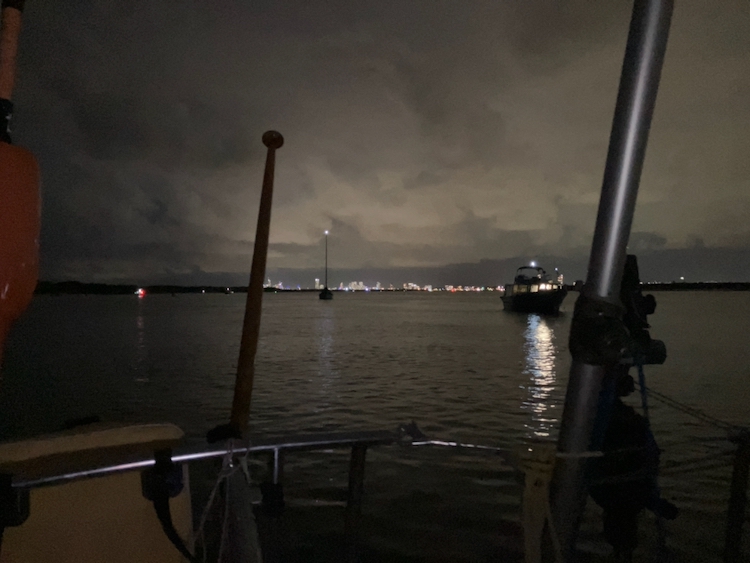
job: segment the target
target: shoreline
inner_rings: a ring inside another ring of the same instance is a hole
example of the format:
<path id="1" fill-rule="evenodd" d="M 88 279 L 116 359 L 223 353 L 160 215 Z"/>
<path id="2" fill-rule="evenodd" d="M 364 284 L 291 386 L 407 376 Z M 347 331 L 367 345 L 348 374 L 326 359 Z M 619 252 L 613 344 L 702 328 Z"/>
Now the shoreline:
<path id="1" fill-rule="evenodd" d="M 148 294 L 226 293 L 247 293 L 247 286 L 199 286 L 153 285 L 140 286 L 133 284 L 113 284 L 87 283 L 75 281 L 57 282 L 47 282 L 43 281 L 38 283 L 35 294 L 40 295 L 82 294 L 117 295 L 135 294 L 140 288 Z M 641 282 L 642 291 L 750 291 L 750 282 Z M 466 290 L 448 290 L 444 288 L 436 288 L 431 290 L 398 288 L 387 288 L 364 290 L 342 290 L 330 288 L 332 292 L 349 293 L 368 293 L 401 292 L 440 293 L 463 292 L 469 293 L 498 291 L 495 286 L 487 286 L 483 289 L 474 287 Z M 309 288 L 282 288 L 268 287 L 263 290 L 270 293 L 290 293 L 319 292 L 319 289 Z M 578 284 L 565 286 L 568 291 L 577 292 L 579 288 Z"/>

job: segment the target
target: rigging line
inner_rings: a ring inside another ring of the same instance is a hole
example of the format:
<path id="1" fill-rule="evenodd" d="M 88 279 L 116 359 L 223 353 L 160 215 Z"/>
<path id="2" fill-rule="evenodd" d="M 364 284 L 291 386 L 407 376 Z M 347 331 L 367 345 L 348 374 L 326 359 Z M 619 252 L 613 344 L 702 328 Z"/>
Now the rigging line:
<path id="1" fill-rule="evenodd" d="M 656 391 L 648 387 L 648 391 L 659 400 L 665 404 L 710 424 L 726 429 L 730 429 L 735 426 L 710 415 L 694 407 L 687 405 Z"/>
<path id="2" fill-rule="evenodd" d="M 224 510 L 218 555 L 217 559 L 217 563 L 223 563 L 225 547 L 228 536 L 228 525 L 230 510 L 230 479 L 226 477 L 224 487 Z"/>
<path id="3" fill-rule="evenodd" d="M 682 461 L 673 461 L 670 463 L 666 463 L 661 467 L 665 468 L 680 467 L 697 463 L 704 461 L 715 460 L 722 457 L 732 455 L 736 452 L 734 449 L 715 452 L 699 457 Z"/>
<path id="4" fill-rule="evenodd" d="M 737 425 L 732 424 L 712 416 L 699 409 L 680 402 L 668 396 L 657 391 L 650 387 L 646 387 L 647 391 L 658 400 L 665 404 L 703 421 L 707 423 L 726 430 L 732 430 L 737 428 Z"/>
<path id="5" fill-rule="evenodd" d="M 651 474 L 648 470 L 638 470 L 606 477 L 597 477 L 590 479 L 589 486 L 598 486 L 639 481 L 650 478 Z M 671 477 L 682 472 L 695 471 L 701 471 L 726 467 L 732 465 L 722 460 L 717 461 L 700 465 L 676 466 L 659 470 L 659 477 Z"/>
<path id="6" fill-rule="evenodd" d="M 672 466 L 668 468 L 665 468 L 659 473 L 663 476 L 670 476 L 682 473 L 691 472 L 697 472 L 718 469 L 724 469 L 729 470 L 733 465 L 731 461 L 719 459 L 714 461 L 704 461 L 700 463 L 692 464 L 687 464 L 683 466 Z"/>
<path id="7" fill-rule="evenodd" d="M 716 469 L 730 469 L 733 464 L 719 460 L 712 462 L 704 462 L 703 464 L 699 464 L 686 466 L 676 466 L 659 472 L 661 476 L 670 476 L 682 473 L 691 472 L 697 472 Z"/>
<path id="8" fill-rule="evenodd" d="M 646 386 L 645 373 L 643 367 L 643 360 L 637 361 L 638 379 L 639 384 L 643 414 L 647 427 L 647 433 L 650 437 L 654 447 L 659 451 L 651 430 L 651 422 L 649 413 L 648 398 L 648 387 Z M 665 547 L 665 533 L 663 520 L 659 511 L 656 511 L 656 524 L 658 540 L 658 545 L 661 552 Z M 653 485 L 657 498 L 661 497 L 661 489 L 658 482 L 658 474 L 653 476 Z"/>
<path id="9" fill-rule="evenodd" d="M 207 553 L 205 537 L 205 526 L 211 509 L 216 499 L 217 494 L 223 481 L 224 481 L 237 469 L 231 463 L 232 450 L 230 449 L 225 455 L 222 463 L 222 467 L 217 477 L 217 479 L 211 492 L 202 513 L 198 528 L 193 534 L 193 539 L 196 547 L 200 541 L 203 551 L 203 562 L 206 563 L 206 559 Z"/>
<path id="10" fill-rule="evenodd" d="M 642 408 L 644 417 L 648 426 L 650 427 L 650 420 L 648 402 L 647 398 L 649 389 L 645 383 L 645 374 L 643 368 L 643 363 L 639 361 L 637 365 L 638 373 L 638 380 L 640 389 Z"/>
<path id="11" fill-rule="evenodd" d="M 661 470 L 659 475 L 671 477 L 671 476 L 687 472 L 697 472 L 723 468 L 731 469 L 732 463 L 728 463 L 724 461 L 718 460 L 717 461 L 708 463 L 701 465 L 675 466 Z"/>
<path id="12" fill-rule="evenodd" d="M 671 442 L 665 443 L 667 444 L 660 445 L 660 449 L 664 450 L 668 450 L 677 447 L 688 445 L 703 444 L 707 444 L 719 442 L 727 442 L 727 435 L 721 436 L 700 438 L 702 437 L 695 437 L 691 439 L 681 441 Z"/>
<path id="13" fill-rule="evenodd" d="M 619 483 L 624 483 L 634 481 L 641 481 L 648 478 L 651 474 L 649 470 L 642 469 L 605 477 L 596 477 L 589 480 L 589 486 L 598 486 Z"/>
<path id="14" fill-rule="evenodd" d="M 712 462 L 702 462 L 702 464 L 693 464 L 682 466 L 673 466 L 660 471 L 660 474 L 664 476 L 687 472 L 696 472 L 710 469 L 723 468 L 731 469 L 733 463 L 722 460 L 717 460 Z"/>

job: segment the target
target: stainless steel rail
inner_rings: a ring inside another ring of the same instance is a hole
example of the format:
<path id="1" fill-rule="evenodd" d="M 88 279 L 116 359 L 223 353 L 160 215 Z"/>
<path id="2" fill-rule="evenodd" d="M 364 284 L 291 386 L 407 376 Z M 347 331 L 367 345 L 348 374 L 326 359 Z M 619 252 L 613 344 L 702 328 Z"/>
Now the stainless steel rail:
<path id="1" fill-rule="evenodd" d="M 280 451 L 308 451 L 313 450 L 350 448 L 358 445 L 362 446 L 387 445 L 396 442 L 399 438 L 399 433 L 388 431 L 360 431 L 342 433 L 318 434 L 260 439 L 255 443 L 251 438 L 250 445 L 238 446 L 237 442 L 232 446 L 215 449 L 189 451 L 172 455 L 172 462 L 183 463 L 222 457 L 230 452 L 238 456 L 260 453 L 272 453 L 275 461 L 274 474 L 278 480 L 280 456 Z M 34 488 L 44 486 L 58 485 L 68 481 L 101 476 L 149 467 L 155 463 L 153 457 L 135 460 L 131 462 L 105 466 L 31 479 L 14 480 L 12 486 L 16 488 Z"/>
<path id="2" fill-rule="evenodd" d="M 443 447 L 496 455 L 512 467 L 516 467 L 516 459 L 510 450 L 493 446 L 431 439 L 426 436 L 413 424 L 400 427 L 398 431 L 362 431 L 271 437 L 256 440 L 250 439 L 250 445 L 238 445 L 237 441 L 224 447 L 208 449 L 197 449 L 175 453 L 172 457 L 172 462 L 180 464 L 222 457 L 229 454 L 239 457 L 254 454 L 270 454 L 269 465 L 270 484 L 280 485 L 283 469 L 283 452 L 326 450 L 352 448 L 349 472 L 349 488 L 346 506 L 345 534 L 350 545 L 349 561 L 356 560 L 356 546 L 363 493 L 363 486 L 366 451 L 369 446 L 400 444 L 406 447 Z M 747 495 L 747 485 L 750 462 L 750 438 L 747 430 L 730 439 L 737 444 L 728 513 L 728 520 L 724 559 L 727 563 L 736 563 L 741 552 L 741 539 Z M 17 489 L 29 489 L 63 484 L 72 481 L 143 469 L 155 464 L 153 456 L 130 462 L 97 467 L 38 478 L 13 480 L 12 486 Z M 574 457 L 598 457 L 602 452 L 585 452 Z M 557 456 L 563 458 L 572 455 L 561 452 Z"/>

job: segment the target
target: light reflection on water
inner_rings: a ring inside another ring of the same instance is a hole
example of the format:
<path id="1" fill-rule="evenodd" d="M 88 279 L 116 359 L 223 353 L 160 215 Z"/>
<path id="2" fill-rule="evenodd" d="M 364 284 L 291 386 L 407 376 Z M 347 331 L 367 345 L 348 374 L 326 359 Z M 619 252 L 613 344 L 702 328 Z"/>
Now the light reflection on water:
<path id="1" fill-rule="evenodd" d="M 529 314 L 524 335 L 525 340 L 524 344 L 525 360 L 523 375 L 529 377 L 526 386 L 528 394 L 521 408 L 530 411 L 530 421 L 525 424 L 529 434 L 528 438 L 550 439 L 553 426 L 557 424 L 557 418 L 549 411 L 556 407 L 551 398 L 557 384 L 556 369 L 556 354 L 554 330 L 549 326 L 546 319 L 536 314 Z"/>
<path id="2" fill-rule="evenodd" d="M 334 311 L 332 308 L 326 307 L 323 311 L 317 322 L 318 358 L 320 390 L 321 397 L 316 412 L 320 412 L 330 405 L 329 401 L 332 393 L 335 394 L 336 390 L 334 385 L 336 377 L 335 360 L 334 331 L 335 326 Z M 325 306 L 328 303 L 321 303 Z"/>
<path id="3" fill-rule="evenodd" d="M 329 309 L 322 314 L 317 323 L 318 350 L 319 368 L 319 375 L 325 379 L 329 379 L 333 375 L 334 337 L 334 321 L 331 309 Z"/>
<path id="4" fill-rule="evenodd" d="M 145 320 L 143 306 L 143 300 L 139 298 L 136 320 L 136 329 L 137 327 L 136 340 L 135 363 L 134 368 L 135 374 L 134 381 L 141 383 L 149 383 L 148 370 L 148 349 L 146 341 L 146 337 Z"/>
<path id="5" fill-rule="evenodd" d="M 393 428 L 414 418 L 424 432 L 435 437 L 512 448 L 524 440 L 554 439 L 570 365 L 566 344 L 574 300 L 564 303 L 562 317 L 507 314 L 494 294 L 347 294 L 325 303 L 312 294 L 265 294 L 251 418 L 252 429 L 259 434 Z M 205 444 L 205 431 L 228 420 L 244 309 L 243 294 L 167 296 L 40 296 L 15 328 L 6 350 L 4 376 L 0 394 L 0 437 L 4 439 L 58 429 L 66 419 L 98 413 L 104 421 L 171 421 L 184 428 L 191 445 Z M 519 494 L 513 473 L 495 458 L 377 447 L 367 457 L 367 513 L 401 531 L 432 526 L 437 513 L 444 515 L 439 534 L 454 532 L 457 552 L 467 549 L 463 534 L 479 537 L 502 517 L 517 515 Z M 665 366 L 649 366 L 647 376 L 653 388 L 736 424 L 748 424 L 750 348 L 744 342 L 750 331 L 750 292 L 658 293 L 659 307 L 651 319 L 653 337 L 665 340 L 670 354 Z M 671 526 L 676 544 L 689 545 L 707 562 L 720 550 L 731 466 L 672 476 L 664 470 L 659 485 L 683 512 Z M 714 437 L 717 432 L 657 403 L 652 403 L 651 419 L 664 464 L 681 463 L 728 447 L 724 442 L 689 441 Z M 328 498 L 327 491 L 346 490 L 346 455 L 340 472 L 331 472 L 332 456 L 307 454 L 289 458 L 290 496 Z"/>

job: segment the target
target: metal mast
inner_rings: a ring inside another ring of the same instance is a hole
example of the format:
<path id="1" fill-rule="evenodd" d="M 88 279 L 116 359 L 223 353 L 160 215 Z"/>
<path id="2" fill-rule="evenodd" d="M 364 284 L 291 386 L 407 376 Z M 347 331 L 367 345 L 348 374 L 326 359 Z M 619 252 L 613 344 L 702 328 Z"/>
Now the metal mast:
<path id="1" fill-rule="evenodd" d="M 327 264 L 328 256 L 328 243 L 327 245 L 329 232 L 327 229 L 325 232 L 325 267 L 324 284 L 324 288 L 328 289 L 327 280 L 328 268 Z"/>
<path id="2" fill-rule="evenodd" d="M 570 338 L 570 349 L 573 356 L 558 445 L 560 456 L 555 467 L 551 496 L 555 527 L 560 538 L 566 560 L 574 560 L 576 536 L 586 500 L 585 465 L 585 454 L 590 448 L 601 388 L 606 376 L 618 362 L 628 343 L 628 336 L 623 324 L 619 294 L 626 253 L 651 121 L 659 83 L 673 6 L 673 0 L 635 0 L 621 76 L 586 282 L 576 303 Z"/>

